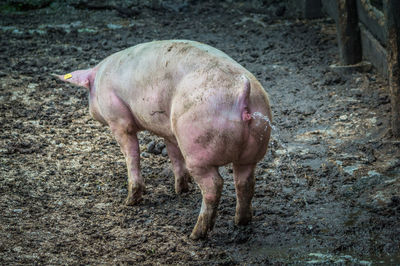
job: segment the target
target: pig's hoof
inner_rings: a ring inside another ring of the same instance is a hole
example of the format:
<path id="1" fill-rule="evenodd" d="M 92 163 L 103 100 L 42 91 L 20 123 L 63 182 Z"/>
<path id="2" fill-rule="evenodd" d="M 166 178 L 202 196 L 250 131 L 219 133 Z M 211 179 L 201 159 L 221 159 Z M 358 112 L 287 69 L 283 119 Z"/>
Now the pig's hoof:
<path id="1" fill-rule="evenodd" d="M 202 239 L 206 238 L 209 228 L 205 222 L 204 216 L 200 215 L 196 224 L 190 236 L 190 239 L 195 240 Z"/>
<path id="2" fill-rule="evenodd" d="M 203 239 L 206 238 L 207 234 L 205 233 L 199 232 L 195 232 L 195 231 L 194 229 L 190 236 L 190 239 L 195 240 Z"/>
<path id="3" fill-rule="evenodd" d="M 182 177 L 175 180 L 175 190 L 176 194 L 180 194 L 184 193 L 189 192 L 189 186 L 188 184 L 191 179 L 190 175 L 187 174 L 183 176 Z"/>
<path id="4" fill-rule="evenodd" d="M 144 194 L 145 190 L 145 186 L 140 184 L 138 184 L 129 188 L 128 189 L 128 194 L 125 204 L 129 206 L 135 205 L 142 201 L 142 195 Z"/>
<path id="5" fill-rule="evenodd" d="M 133 193 L 132 195 L 128 195 L 127 199 L 126 199 L 125 203 L 127 206 L 131 206 L 136 205 L 142 201 L 142 192 L 140 193 Z"/>
<path id="6" fill-rule="evenodd" d="M 246 215 L 240 214 L 242 215 L 235 215 L 235 224 L 238 225 L 247 225 L 251 222 L 252 218 L 252 216 L 251 212 L 247 212 L 249 213 L 246 213 Z"/>
<path id="7" fill-rule="evenodd" d="M 141 197 L 139 198 L 128 197 L 125 202 L 125 205 L 130 206 L 136 205 L 142 201 L 142 198 Z"/>
<path id="8" fill-rule="evenodd" d="M 189 187 L 187 183 L 184 185 L 176 186 L 175 189 L 176 194 L 180 194 L 184 193 L 189 192 Z"/>

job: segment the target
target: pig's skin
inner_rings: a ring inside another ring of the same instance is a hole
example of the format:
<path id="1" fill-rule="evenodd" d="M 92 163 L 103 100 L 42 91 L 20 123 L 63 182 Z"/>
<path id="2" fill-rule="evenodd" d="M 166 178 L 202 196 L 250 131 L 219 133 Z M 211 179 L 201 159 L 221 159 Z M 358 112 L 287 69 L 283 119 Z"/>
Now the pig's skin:
<path id="1" fill-rule="evenodd" d="M 119 52 L 108 57 L 92 69 L 71 72 L 72 77 L 57 76 L 61 79 L 88 88 L 90 93 L 89 102 L 91 115 L 104 124 L 109 125 L 125 156 L 128 170 L 128 196 L 126 202 L 129 206 L 140 201 L 145 187 L 140 171 L 139 155 L 140 155 L 137 132 L 141 130 L 148 130 L 164 138 L 175 175 L 175 189 L 177 193 L 188 191 L 188 182 L 191 176 L 201 189 L 203 200 L 197 223 L 190 237 L 194 239 L 203 238 L 212 228 L 215 222 L 216 212 L 223 185 L 223 180 L 218 171 L 218 167 L 233 162 L 234 177 L 237 199 L 235 220 L 236 224 L 247 224 L 252 218 L 251 200 L 254 193 L 254 170 L 257 162 L 265 155 L 271 132 L 268 122 L 252 118 L 251 113 L 259 112 L 272 119 L 267 95 L 261 85 L 252 74 L 224 53 L 207 45 L 191 41 L 173 41 L 157 41 L 138 45 Z"/>

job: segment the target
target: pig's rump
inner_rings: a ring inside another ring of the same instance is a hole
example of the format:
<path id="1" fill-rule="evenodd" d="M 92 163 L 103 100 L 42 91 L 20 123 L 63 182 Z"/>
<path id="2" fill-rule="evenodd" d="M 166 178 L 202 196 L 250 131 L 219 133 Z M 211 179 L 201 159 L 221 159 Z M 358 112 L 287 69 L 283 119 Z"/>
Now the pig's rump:
<path id="1" fill-rule="evenodd" d="M 245 83 L 242 76 L 238 74 L 226 82 L 221 76 L 228 78 L 226 74 L 216 70 L 216 73 L 210 73 L 206 76 L 197 74 L 189 75 L 182 80 L 177 89 L 177 94 L 172 102 L 171 111 L 171 127 L 189 168 L 193 166 L 219 166 L 232 162 L 240 164 L 246 164 L 255 163 L 263 157 L 267 148 L 270 130 L 265 123 L 260 121 L 256 122 L 252 119 L 244 120 L 242 116 L 244 111 L 265 113 L 269 114 L 270 110 L 265 107 L 267 99 L 265 94 L 256 83 L 252 81 L 254 88 L 250 88 L 250 94 L 245 111 L 239 102 L 245 88 Z"/>

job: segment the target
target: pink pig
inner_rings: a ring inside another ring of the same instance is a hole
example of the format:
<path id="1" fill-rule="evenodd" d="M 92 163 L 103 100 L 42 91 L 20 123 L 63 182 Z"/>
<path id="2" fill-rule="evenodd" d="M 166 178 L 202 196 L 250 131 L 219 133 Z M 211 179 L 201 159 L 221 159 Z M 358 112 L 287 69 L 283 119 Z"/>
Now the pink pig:
<path id="1" fill-rule="evenodd" d="M 195 239 L 204 238 L 214 225 L 218 206 L 223 186 L 223 181 L 217 167 L 233 162 L 234 178 L 237 197 L 235 224 L 244 225 L 251 221 L 252 215 L 251 199 L 254 193 L 254 170 L 257 162 L 262 159 L 266 152 L 271 132 L 271 126 L 267 120 L 257 119 L 251 115 L 258 111 L 271 121 L 271 112 L 267 95 L 262 86 L 251 73 L 220 50 L 198 42 L 182 40 L 167 40 L 140 44 L 109 56 L 92 69 L 78 70 L 66 75 L 55 75 L 61 80 L 85 87 L 89 90 L 89 107 L 91 115 L 103 124 L 109 125 L 114 136 L 118 142 L 125 157 L 128 170 L 128 193 L 126 204 L 131 205 L 139 202 L 145 189 L 145 184 L 140 172 L 140 155 L 137 131 L 147 130 L 164 138 L 175 176 L 175 192 L 180 193 L 188 191 L 188 183 L 191 175 L 202 191 L 202 202 L 199 218 L 189 238 Z"/>

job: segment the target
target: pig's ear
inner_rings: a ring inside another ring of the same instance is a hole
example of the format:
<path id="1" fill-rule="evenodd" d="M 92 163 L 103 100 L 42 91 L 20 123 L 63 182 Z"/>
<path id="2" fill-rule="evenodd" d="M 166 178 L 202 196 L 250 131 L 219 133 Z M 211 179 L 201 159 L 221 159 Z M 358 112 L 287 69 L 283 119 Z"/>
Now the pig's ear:
<path id="1" fill-rule="evenodd" d="M 63 75 L 52 74 L 52 76 L 53 76 L 63 81 L 71 83 L 78 86 L 84 87 L 89 89 L 90 83 L 89 76 L 90 78 L 90 70 L 79 70 Z"/>

